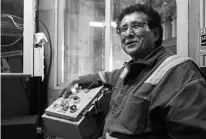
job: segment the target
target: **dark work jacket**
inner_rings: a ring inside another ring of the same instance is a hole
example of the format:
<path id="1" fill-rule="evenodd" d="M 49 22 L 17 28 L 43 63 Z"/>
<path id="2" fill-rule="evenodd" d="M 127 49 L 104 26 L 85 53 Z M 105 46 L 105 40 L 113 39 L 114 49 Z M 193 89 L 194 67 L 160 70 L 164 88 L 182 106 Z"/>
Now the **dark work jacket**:
<path id="1" fill-rule="evenodd" d="M 106 131 L 111 137 L 114 137 L 120 139 L 165 139 L 169 138 L 174 139 L 206 139 L 206 83 L 204 78 L 197 65 L 192 60 L 188 60 L 170 69 L 163 77 L 157 85 L 146 83 L 144 82 L 166 58 L 172 55 L 171 53 L 165 51 L 164 47 L 159 47 L 141 62 L 135 63 L 131 61 L 127 63 L 120 69 L 115 70 L 111 72 L 101 72 L 101 74 L 92 74 L 79 77 L 83 84 L 91 84 L 95 87 L 104 84 L 110 84 L 113 88 L 110 104 L 110 109 L 105 121 L 105 124 L 102 138 L 105 138 Z M 128 73 L 123 71 L 126 66 Z"/>

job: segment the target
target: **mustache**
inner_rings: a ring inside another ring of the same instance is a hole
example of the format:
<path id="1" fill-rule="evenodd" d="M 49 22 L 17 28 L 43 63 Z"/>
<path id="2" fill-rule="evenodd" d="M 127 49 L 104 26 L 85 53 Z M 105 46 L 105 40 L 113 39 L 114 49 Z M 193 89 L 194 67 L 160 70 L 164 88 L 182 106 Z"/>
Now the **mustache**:
<path id="1" fill-rule="evenodd" d="M 143 37 L 137 36 L 133 38 L 128 37 L 122 38 L 122 43 L 126 44 L 134 42 L 139 42 L 139 44 L 142 40 L 143 42 Z"/>
<path id="2" fill-rule="evenodd" d="M 124 34 L 121 38 L 124 43 L 126 39 L 130 39 L 134 37 L 138 38 L 139 42 L 140 41 L 142 37 L 141 37 L 134 32 L 134 30 L 132 30 L 132 34 L 125 35 Z"/>

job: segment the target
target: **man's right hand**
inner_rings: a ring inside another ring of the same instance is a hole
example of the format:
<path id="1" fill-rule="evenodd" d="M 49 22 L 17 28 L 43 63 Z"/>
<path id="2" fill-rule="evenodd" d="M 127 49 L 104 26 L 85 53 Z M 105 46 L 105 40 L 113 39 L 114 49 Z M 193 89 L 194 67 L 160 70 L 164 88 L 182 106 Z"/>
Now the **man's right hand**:
<path id="1" fill-rule="evenodd" d="M 81 81 L 79 80 L 73 80 L 71 83 L 61 90 L 59 97 L 68 98 L 72 93 L 72 89 L 75 85 L 76 84 L 77 84 Z"/>

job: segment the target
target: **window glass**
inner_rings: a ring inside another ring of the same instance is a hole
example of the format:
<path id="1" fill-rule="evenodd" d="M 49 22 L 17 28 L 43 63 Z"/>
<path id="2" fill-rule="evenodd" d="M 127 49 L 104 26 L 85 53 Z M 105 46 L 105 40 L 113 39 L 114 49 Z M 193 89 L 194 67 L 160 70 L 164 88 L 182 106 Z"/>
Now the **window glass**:
<path id="1" fill-rule="evenodd" d="M 17 0 L 19 1 L 13 0 L 1 0 L 1 73 L 23 73 L 23 25 L 24 1 L 22 0 Z"/>
<path id="2" fill-rule="evenodd" d="M 104 40 L 105 34 L 104 29 L 104 25 L 103 21 L 105 20 L 105 2 L 102 0 L 65 0 L 65 6 L 63 10 L 64 18 L 63 28 L 64 34 L 60 40 L 58 49 L 61 50 L 62 48 L 64 53 L 58 53 L 58 65 L 62 65 L 59 67 L 57 72 L 62 74 L 58 74 L 58 85 L 61 85 L 62 83 L 69 82 L 73 80 L 79 76 L 84 75 L 90 73 L 94 73 L 101 70 L 104 70 Z M 58 22 L 62 22 L 63 20 L 59 20 Z M 63 39 L 63 46 L 61 44 Z"/>

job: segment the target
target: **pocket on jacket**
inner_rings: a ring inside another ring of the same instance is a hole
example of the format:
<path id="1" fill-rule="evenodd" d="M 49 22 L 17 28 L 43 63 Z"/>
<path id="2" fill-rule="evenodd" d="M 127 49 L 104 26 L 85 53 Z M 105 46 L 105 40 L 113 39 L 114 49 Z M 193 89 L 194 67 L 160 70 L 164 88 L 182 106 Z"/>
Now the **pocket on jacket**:
<path id="1" fill-rule="evenodd" d="M 149 108 L 149 102 L 146 98 L 142 98 L 131 93 L 125 105 L 119 118 L 120 122 L 124 128 L 125 128 L 134 134 L 139 134 L 143 133 L 144 129 L 146 125 L 147 120 L 147 116 Z"/>

